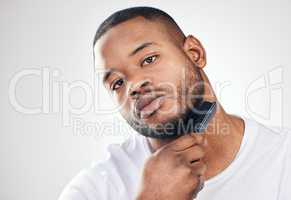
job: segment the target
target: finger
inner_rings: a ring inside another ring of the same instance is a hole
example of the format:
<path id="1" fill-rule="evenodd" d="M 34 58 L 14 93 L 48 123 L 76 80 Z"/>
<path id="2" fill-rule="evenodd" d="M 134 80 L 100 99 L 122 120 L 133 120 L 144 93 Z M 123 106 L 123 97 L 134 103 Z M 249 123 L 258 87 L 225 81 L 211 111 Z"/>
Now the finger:
<path id="1" fill-rule="evenodd" d="M 192 171 L 191 170 L 193 177 L 201 176 L 204 176 L 206 172 L 207 168 L 207 166 L 203 161 L 202 159 L 199 160 L 194 162 L 189 165 Z"/>
<path id="2" fill-rule="evenodd" d="M 195 199 L 196 198 L 198 193 L 204 188 L 204 180 L 203 176 L 199 176 L 198 178 L 198 182 L 196 186 L 194 191 L 193 192 L 193 199 Z"/>
<path id="3" fill-rule="evenodd" d="M 182 136 L 179 138 L 175 140 L 168 144 L 168 146 L 171 150 L 176 151 L 182 151 L 195 145 L 202 144 L 203 142 L 203 137 L 202 135 L 198 135 L 190 134 L 188 135 Z"/>
<path id="4" fill-rule="evenodd" d="M 192 146 L 188 148 L 183 151 L 180 151 L 176 154 L 180 154 L 182 158 L 183 158 L 186 163 L 191 164 L 191 163 L 199 160 L 203 158 L 205 154 L 205 151 L 203 149 L 201 145 L 196 145 Z"/>

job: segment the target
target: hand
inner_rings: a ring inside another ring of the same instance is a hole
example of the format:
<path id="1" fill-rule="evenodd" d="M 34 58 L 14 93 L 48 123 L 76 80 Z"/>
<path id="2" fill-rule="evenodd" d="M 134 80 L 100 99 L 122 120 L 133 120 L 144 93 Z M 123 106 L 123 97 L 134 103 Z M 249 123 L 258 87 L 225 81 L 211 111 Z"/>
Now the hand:
<path id="1" fill-rule="evenodd" d="M 183 136 L 160 148 L 152 155 L 149 158 L 146 162 L 144 167 L 140 189 L 137 199 L 138 200 L 191 200 L 196 197 L 199 191 L 203 188 L 204 180 L 204 176 L 206 169 L 206 165 L 202 160 L 205 153 L 203 149 L 204 140 L 203 136 L 192 134 Z"/>

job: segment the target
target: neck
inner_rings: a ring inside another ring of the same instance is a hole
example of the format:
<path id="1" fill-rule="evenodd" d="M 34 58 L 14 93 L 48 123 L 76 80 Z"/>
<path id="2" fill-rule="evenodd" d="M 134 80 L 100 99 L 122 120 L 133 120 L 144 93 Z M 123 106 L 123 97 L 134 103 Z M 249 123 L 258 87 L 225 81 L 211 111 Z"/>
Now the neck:
<path id="1" fill-rule="evenodd" d="M 203 135 L 205 141 L 205 153 L 204 161 L 208 167 L 205 176 L 206 180 L 211 178 L 222 172 L 225 168 L 229 166 L 234 159 L 239 150 L 243 136 L 244 130 L 244 124 L 243 120 L 235 116 L 227 114 L 219 104 L 217 110 L 217 111 L 213 118 L 210 122 L 206 130 Z M 148 138 L 149 144 L 152 151 L 153 152 L 173 140 L 161 140 L 152 138 Z"/>

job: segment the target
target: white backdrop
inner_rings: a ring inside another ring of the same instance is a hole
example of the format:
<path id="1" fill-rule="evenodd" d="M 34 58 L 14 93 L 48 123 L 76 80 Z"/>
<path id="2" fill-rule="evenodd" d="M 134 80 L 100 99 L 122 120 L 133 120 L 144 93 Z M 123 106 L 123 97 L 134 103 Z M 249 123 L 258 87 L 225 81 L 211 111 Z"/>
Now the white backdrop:
<path id="1" fill-rule="evenodd" d="M 153 6 L 163 9 L 173 16 L 187 34 L 192 34 L 201 40 L 207 52 L 208 60 L 206 71 L 215 89 L 222 104 L 228 112 L 253 118 L 267 125 L 290 126 L 291 118 L 290 110 L 291 104 L 291 80 L 290 60 L 291 44 L 290 36 L 291 2 L 282 0 L 210 1 L 206 0 L 186 1 L 141 1 L 137 4 L 133 1 L 96 1 L 90 0 L 74 1 L 14 0 L 8 1 L 0 0 L 0 7 L 0 71 L 0 87 L 1 91 L 0 106 L 1 127 L 0 132 L 0 199 L 7 200 L 49 200 L 56 199 L 64 186 L 83 168 L 89 166 L 92 160 L 104 158 L 105 148 L 108 143 L 121 141 L 129 134 L 134 134 L 117 113 L 101 114 L 99 109 L 105 110 L 113 106 L 107 94 L 102 88 L 92 87 L 96 76 L 93 71 L 92 40 L 98 24 L 113 11 L 131 6 L 142 5 Z M 94 104 L 90 97 L 95 94 L 100 99 Z"/>

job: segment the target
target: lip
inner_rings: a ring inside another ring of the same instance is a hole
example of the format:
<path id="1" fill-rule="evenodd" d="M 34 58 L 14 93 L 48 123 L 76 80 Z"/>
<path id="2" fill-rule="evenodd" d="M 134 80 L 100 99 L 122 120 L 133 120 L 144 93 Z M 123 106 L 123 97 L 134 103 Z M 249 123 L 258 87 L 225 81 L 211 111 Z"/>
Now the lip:
<path id="1" fill-rule="evenodd" d="M 164 97 L 164 95 L 154 95 L 156 96 L 151 95 L 147 95 L 141 97 L 135 102 L 134 111 L 137 117 L 141 119 L 147 118 L 148 117 L 158 109 L 159 109 L 163 101 Z"/>

